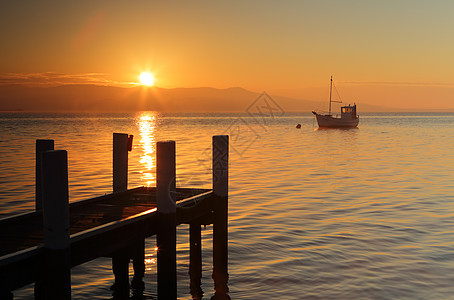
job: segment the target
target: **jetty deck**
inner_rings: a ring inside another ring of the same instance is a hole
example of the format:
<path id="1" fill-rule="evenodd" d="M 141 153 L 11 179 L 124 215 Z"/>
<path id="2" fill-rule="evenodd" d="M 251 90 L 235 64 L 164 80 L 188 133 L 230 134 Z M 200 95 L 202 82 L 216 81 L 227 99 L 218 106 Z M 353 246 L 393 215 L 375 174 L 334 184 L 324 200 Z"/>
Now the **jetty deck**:
<path id="1" fill-rule="evenodd" d="M 151 213 L 156 211 L 157 206 L 156 191 L 156 187 L 139 187 L 128 191 L 109 194 L 102 196 L 80 201 L 73 202 L 69 204 L 70 219 L 70 235 L 74 235 L 94 228 L 114 222 L 128 219 L 146 212 Z M 17 216 L 6 218 L 0 220 L 0 238 L 1 242 L 0 251 L 0 257 L 32 247 L 39 246 L 43 244 L 44 235 L 43 230 L 43 211 L 35 211 Z M 206 189 L 178 188 L 176 194 L 177 203 L 197 195 L 206 193 L 212 190 Z M 184 218 L 181 216 L 179 224 L 184 223 Z M 186 201 L 186 207 L 192 201 Z"/>

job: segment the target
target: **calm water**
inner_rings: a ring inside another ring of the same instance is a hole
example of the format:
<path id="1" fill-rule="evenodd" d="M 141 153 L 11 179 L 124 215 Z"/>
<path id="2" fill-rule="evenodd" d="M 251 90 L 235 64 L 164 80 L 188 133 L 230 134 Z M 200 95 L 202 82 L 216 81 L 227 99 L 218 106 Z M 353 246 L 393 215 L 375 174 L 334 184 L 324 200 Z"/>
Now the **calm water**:
<path id="1" fill-rule="evenodd" d="M 231 156 L 229 218 L 229 285 L 231 299 L 453 299 L 454 290 L 454 114 L 378 114 L 361 116 L 360 128 L 352 130 L 315 130 L 313 118 L 308 114 L 289 114 L 278 117 L 253 118 L 245 114 L 217 115 L 163 115 L 151 112 L 134 114 L 46 114 L 0 113 L 0 217 L 32 210 L 34 206 L 34 150 L 36 138 L 50 138 L 55 140 L 56 149 L 67 149 L 69 158 L 70 201 L 111 192 L 112 132 L 122 132 L 134 135 L 134 145 L 130 157 L 129 187 L 155 184 L 155 141 L 176 139 L 178 186 L 210 186 L 211 135 L 230 134 Z M 72 269 L 73 299 L 108 299 L 112 297 L 109 288 L 113 280 L 109 258 L 97 260 Z M 178 230 L 178 293 L 180 299 L 190 299 L 188 269 L 188 227 L 181 226 Z M 145 299 L 156 299 L 156 257 L 154 237 L 147 240 L 146 258 Z M 204 246 L 203 283 L 204 299 L 209 299 L 214 293 L 211 271 L 211 225 L 202 231 Z M 29 299 L 33 293 L 32 286 L 14 292 L 17 299 Z M 297 123 L 303 124 L 301 129 L 294 129 Z"/>

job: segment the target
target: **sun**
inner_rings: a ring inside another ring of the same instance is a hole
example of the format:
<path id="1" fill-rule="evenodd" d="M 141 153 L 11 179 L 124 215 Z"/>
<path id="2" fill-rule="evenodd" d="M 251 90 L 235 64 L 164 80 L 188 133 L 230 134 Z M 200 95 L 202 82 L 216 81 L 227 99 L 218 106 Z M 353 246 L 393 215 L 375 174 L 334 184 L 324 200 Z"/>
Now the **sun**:
<path id="1" fill-rule="evenodd" d="M 154 84 L 154 77 L 152 73 L 146 72 L 142 72 L 139 77 L 140 83 L 141 84 L 147 86 L 153 86 Z"/>

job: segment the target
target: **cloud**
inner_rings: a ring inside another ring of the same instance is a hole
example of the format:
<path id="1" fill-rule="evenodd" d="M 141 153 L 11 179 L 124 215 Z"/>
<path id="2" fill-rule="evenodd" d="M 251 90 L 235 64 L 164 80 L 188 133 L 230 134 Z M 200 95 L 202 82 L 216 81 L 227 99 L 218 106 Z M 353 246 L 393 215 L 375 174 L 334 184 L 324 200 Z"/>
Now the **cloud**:
<path id="1" fill-rule="evenodd" d="M 0 85 L 17 84 L 32 86 L 54 86 L 72 84 L 83 84 L 106 85 L 128 85 L 129 83 L 114 81 L 107 79 L 109 74 L 101 73 L 87 73 L 69 74 L 50 72 L 44 72 L 42 73 L 8 73 L 0 74 Z"/>
<path id="2" fill-rule="evenodd" d="M 365 82 L 351 81 L 339 81 L 339 83 L 346 84 L 356 85 L 371 86 L 401 86 L 422 87 L 445 87 L 450 88 L 454 87 L 454 83 L 446 83 L 424 82 L 371 82 L 373 81 L 369 82 L 363 81 Z"/>

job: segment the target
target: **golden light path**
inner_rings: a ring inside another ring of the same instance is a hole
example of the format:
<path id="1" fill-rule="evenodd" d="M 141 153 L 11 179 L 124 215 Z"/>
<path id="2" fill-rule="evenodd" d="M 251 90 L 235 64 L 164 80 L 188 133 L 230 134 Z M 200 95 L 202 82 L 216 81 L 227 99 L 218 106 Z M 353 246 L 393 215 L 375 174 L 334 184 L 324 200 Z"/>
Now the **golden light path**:
<path id="1" fill-rule="evenodd" d="M 143 152 L 140 155 L 140 162 L 143 167 L 142 167 L 140 172 L 142 181 L 148 186 L 154 185 L 156 180 L 155 172 L 156 164 L 156 135 L 157 117 L 155 112 L 143 112 L 139 117 L 137 123 L 139 129 L 140 135 L 140 143 Z"/>

